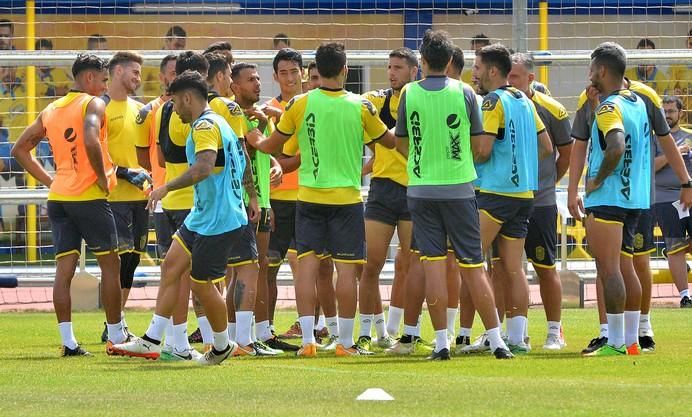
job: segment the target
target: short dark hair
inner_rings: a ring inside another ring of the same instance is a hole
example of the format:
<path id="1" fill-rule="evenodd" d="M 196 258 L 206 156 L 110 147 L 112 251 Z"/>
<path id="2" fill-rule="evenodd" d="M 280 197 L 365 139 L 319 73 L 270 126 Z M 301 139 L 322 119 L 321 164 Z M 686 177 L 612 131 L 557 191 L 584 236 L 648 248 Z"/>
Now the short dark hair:
<path id="1" fill-rule="evenodd" d="M 436 71 L 443 71 L 451 59 L 453 51 L 453 45 L 449 38 L 449 34 L 447 32 L 440 30 L 432 30 L 428 29 L 425 33 L 419 49 L 421 56 L 426 62 L 431 70 Z"/>
<path id="2" fill-rule="evenodd" d="M 217 73 L 225 71 L 230 66 L 225 56 L 219 53 L 205 53 L 204 56 L 208 63 L 207 81 L 211 82 Z"/>
<path id="3" fill-rule="evenodd" d="M 89 35 L 89 36 L 87 40 L 88 43 L 100 43 L 107 42 L 107 38 L 101 34 L 97 33 Z"/>
<path id="4" fill-rule="evenodd" d="M 655 43 L 651 40 L 648 38 L 641 38 L 637 44 L 636 49 L 648 49 L 648 48 L 652 49 L 656 49 Z"/>
<path id="5" fill-rule="evenodd" d="M 167 31 L 165 35 L 166 38 L 178 37 L 179 38 L 184 38 L 188 37 L 186 31 L 182 27 L 178 25 L 175 25 L 170 27 Z"/>
<path id="6" fill-rule="evenodd" d="M 171 95 L 188 90 L 194 90 L 202 99 L 207 100 L 208 90 L 207 82 L 199 72 L 191 70 L 187 70 L 180 74 L 179 73 L 168 88 L 168 93 Z"/>
<path id="7" fill-rule="evenodd" d="M 258 68 L 256 64 L 248 63 L 244 62 L 240 62 L 233 65 L 231 72 L 231 76 L 234 82 L 237 80 L 241 72 L 242 71 L 246 69 L 252 69 L 257 70 Z"/>
<path id="8" fill-rule="evenodd" d="M 160 64 L 160 72 L 164 73 L 165 68 L 169 62 L 174 61 L 176 61 L 176 57 L 177 58 L 175 54 L 167 54 L 162 60 Z"/>
<path id="9" fill-rule="evenodd" d="M 111 74 L 115 67 L 119 65 L 127 64 L 132 63 L 137 63 L 141 65 L 143 64 L 143 60 L 142 56 L 135 52 L 129 51 L 117 51 L 113 56 L 108 63 L 108 69 Z"/>
<path id="10" fill-rule="evenodd" d="M 318 71 L 321 76 L 327 78 L 333 78 L 340 74 L 347 61 L 344 43 L 333 42 L 331 43 L 323 43 L 316 49 L 315 60 Z"/>
<path id="11" fill-rule="evenodd" d="M 209 64 L 206 59 L 202 54 L 192 51 L 184 51 L 177 55 L 176 62 L 176 73 L 181 74 L 186 71 L 190 70 L 192 71 L 196 71 L 206 76 L 209 69 Z"/>
<path id="12" fill-rule="evenodd" d="M 79 54 L 76 58 L 73 64 L 71 69 L 73 77 L 75 78 L 81 73 L 88 70 L 101 71 L 105 70 L 108 66 L 108 62 L 104 59 L 97 56 L 93 54 Z"/>
<path id="13" fill-rule="evenodd" d="M 457 46 L 453 47 L 452 55 L 450 63 L 454 68 L 456 72 L 462 73 L 464 66 L 464 57 L 463 50 Z"/>
<path id="14" fill-rule="evenodd" d="M 511 70 L 512 63 L 509 49 L 500 43 L 496 43 L 484 47 L 477 51 L 475 56 L 479 56 L 484 64 L 489 67 L 496 67 L 503 77 L 507 77 L 507 76 Z"/>
<path id="15" fill-rule="evenodd" d="M 211 52 L 226 51 L 232 51 L 232 45 L 230 42 L 226 41 L 218 41 L 209 45 L 203 52 L 203 54 L 206 54 Z"/>
<path id="16" fill-rule="evenodd" d="M 533 72 L 535 67 L 533 58 L 530 54 L 518 52 L 511 55 L 512 64 L 519 64 L 524 66 L 529 72 Z"/>
<path id="17" fill-rule="evenodd" d="M 610 71 L 612 71 L 615 75 L 620 77 L 624 76 L 627 63 L 626 54 L 625 50 L 618 44 L 613 42 L 603 42 L 591 53 L 591 60 L 597 65 L 606 67 Z"/>
<path id="18" fill-rule="evenodd" d="M 36 40 L 35 45 L 35 50 L 41 50 L 41 48 L 45 48 L 51 50 L 53 49 L 53 44 L 51 40 L 43 38 Z"/>
<path id="19" fill-rule="evenodd" d="M 311 61 L 308 65 L 307 68 L 308 74 L 310 70 L 315 69 L 317 68 L 316 63 L 315 61 Z"/>
<path id="20" fill-rule="evenodd" d="M 273 38 L 273 43 L 274 47 L 278 46 L 279 43 L 282 42 L 286 43 L 287 47 L 291 45 L 291 41 L 287 34 L 281 33 L 277 33 Z"/>
<path id="21" fill-rule="evenodd" d="M 403 47 L 392 50 L 389 54 L 389 58 L 400 58 L 405 60 L 410 67 L 418 67 L 419 65 L 418 60 L 414 52 L 410 48 L 406 47 Z"/>
<path id="22" fill-rule="evenodd" d="M 278 66 L 279 62 L 284 61 L 290 61 L 297 64 L 301 69 L 303 65 L 303 61 L 301 53 L 294 49 L 290 48 L 283 48 L 278 51 L 274 58 L 272 63 L 274 72 L 277 73 L 278 71 Z"/>
<path id="23" fill-rule="evenodd" d="M 679 112 L 683 109 L 683 102 L 681 98 L 677 96 L 676 96 L 667 95 L 663 97 L 662 102 L 665 104 L 675 104 Z"/>
<path id="24" fill-rule="evenodd" d="M 472 47 L 479 45 L 483 47 L 491 44 L 489 37 L 482 33 L 474 35 L 471 39 L 471 43 Z"/>
<path id="25" fill-rule="evenodd" d="M 0 28 L 10 28 L 10 32 L 13 36 L 14 32 L 14 25 L 12 21 L 8 19 L 0 19 Z"/>

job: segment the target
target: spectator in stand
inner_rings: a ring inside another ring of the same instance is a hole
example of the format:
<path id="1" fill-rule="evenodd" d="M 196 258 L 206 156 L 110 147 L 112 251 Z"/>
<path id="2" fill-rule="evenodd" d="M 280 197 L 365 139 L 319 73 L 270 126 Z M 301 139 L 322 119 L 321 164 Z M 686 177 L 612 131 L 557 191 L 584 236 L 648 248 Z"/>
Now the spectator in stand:
<path id="1" fill-rule="evenodd" d="M 627 69 L 625 73 L 625 77 L 631 80 L 641 82 L 654 89 L 659 96 L 665 95 L 669 84 L 667 78 L 661 70 L 654 64 L 640 64 L 635 67 Z M 637 44 L 636 49 L 641 50 L 650 50 L 657 49 L 653 41 L 647 38 L 641 38 Z"/>
<path id="2" fill-rule="evenodd" d="M 273 49 L 276 50 L 280 50 L 286 48 L 290 48 L 291 46 L 291 41 L 287 34 L 281 33 L 279 33 L 274 36 L 273 41 Z"/>
<path id="3" fill-rule="evenodd" d="M 96 33 L 91 35 L 90 35 L 87 41 L 87 45 L 86 50 L 108 50 L 107 38 L 100 34 Z"/>

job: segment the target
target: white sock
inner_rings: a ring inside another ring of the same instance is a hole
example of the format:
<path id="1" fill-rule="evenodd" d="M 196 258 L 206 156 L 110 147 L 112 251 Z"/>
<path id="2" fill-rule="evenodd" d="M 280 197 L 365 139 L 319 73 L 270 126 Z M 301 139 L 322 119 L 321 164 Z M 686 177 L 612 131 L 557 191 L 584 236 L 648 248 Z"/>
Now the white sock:
<path id="1" fill-rule="evenodd" d="M 203 317 L 198 317 L 198 324 L 202 337 L 204 344 L 209 344 L 213 343 L 213 333 L 210 325 L 208 320 L 206 316 L 201 316 Z"/>
<path id="2" fill-rule="evenodd" d="M 352 319 L 338 317 L 339 327 L 339 344 L 342 344 L 345 348 L 349 348 L 354 345 L 353 335 L 354 321 L 353 317 Z"/>
<path id="3" fill-rule="evenodd" d="M 166 335 L 164 342 L 164 349 L 169 348 L 167 349 L 172 349 L 175 345 L 175 334 L 173 329 L 174 327 L 173 320 L 171 316 L 167 325 L 165 333 Z"/>
<path id="4" fill-rule="evenodd" d="M 422 319 L 422 315 L 423 314 L 419 315 L 416 326 L 415 334 L 413 335 L 420 337 L 421 333 Z"/>
<path id="5" fill-rule="evenodd" d="M 108 340 L 112 342 L 113 344 L 117 344 L 121 343 L 125 341 L 127 337 L 124 332 L 122 321 L 115 324 L 107 324 Z"/>
<path id="6" fill-rule="evenodd" d="M 228 322 L 228 329 L 229 339 L 235 342 L 236 340 L 236 323 L 234 322 Z"/>
<path id="7" fill-rule="evenodd" d="M 639 336 L 648 336 L 653 337 L 654 335 L 650 320 L 650 314 L 640 314 L 639 325 Z"/>
<path id="8" fill-rule="evenodd" d="M 491 329 L 486 330 L 486 334 L 489 342 L 491 352 L 494 352 L 497 348 L 501 348 L 508 349 L 506 345 L 502 339 L 500 330 L 499 326 Z"/>
<path id="9" fill-rule="evenodd" d="M 618 348 L 622 347 L 625 343 L 625 332 L 624 315 L 623 313 L 615 314 L 607 314 L 608 328 L 608 344 L 614 347 Z"/>
<path id="10" fill-rule="evenodd" d="M 241 346 L 246 346 L 252 343 L 251 335 L 252 321 L 253 311 L 236 311 L 236 342 Z"/>
<path id="11" fill-rule="evenodd" d="M 167 326 L 169 321 L 169 317 L 164 317 L 154 314 L 151 321 L 149 326 L 146 332 L 145 331 L 146 336 L 153 340 L 159 341 L 163 340 Z"/>
<path id="12" fill-rule="evenodd" d="M 303 345 L 311 344 L 315 344 L 314 331 L 314 314 L 309 316 L 303 316 L 298 319 L 301 326 L 302 336 L 302 341 Z"/>
<path id="13" fill-rule="evenodd" d="M 326 320 L 324 315 L 320 315 L 317 322 L 316 326 L 316 330 L 320 331 L 326 327 Z"/>
<path id="14" fill-rule="evenodd" d="M 188 339 L 187 334 L 187 322 L 184 322 L 173 326 L 170 335 L 166 337 L 166 340 L 171 339 L 173 348 L 179 352 L 185 352 L 191 349 Z"/>
<path id="15" fill-rule="evenodd" d="M 121 311 L 121 321 L 123 325 L 124 328 L 128 328 L 127 321 L 126 323 L 125 316 L 125 312 L 123 311 Z"/>
<path id="16" fill-rule="evenodd" d="M 689 290 L 687 289 L 683 289 L 685 290 L 680 291 L 680 298 L 688 297 L 689 295 Z"/>
<path id="17" fill-rule="evenodd" d="M 527 318 L 523 316 L 516 316 L 512 318 L 506 318 L 505 321 L 507 325 L 508 343 L 514 345 L 518 345 L 524 341 L 524 332 L 527 322 Z"/>
<path id="18" fill-rule="evenodd" d="M 608 337 L 608 323 L 603 323 L 605 324 L 600 324 L 600 330 L 599 337 Z"/>
<path id="19" fill-rule="evenodd" d="M 388 337 L 388 334 L 386 328 L 386 322 L 384 313 L 379 313 L 374 316 L 374 322 L 376 333 L 378 339 L 382 339 Z"/>
<path id="20" fill-rule="evenodd" d="M 326 320 L 326 325 L 327 325 L 330 336 L 333 336 L 338 335 L 338 319 L 335 315 L 334 317 L 327 317 Z"/>
<path id="21" fill-rule="evenodd" d="M 404 312 L 402 308 L 395 307 L 390 305 L 388 312 L 388 315 L 386 328 L 389 335 L 394 335 L 394 336 L 398 335 L 400 327 Z"/>
<path id="22" fill-rule="evenodd" d="M 257 342 L 257 336 L 255 331 L 256 325 L 256 323 L 254 313 L 253 314 L 251 322 L 251 340 L 253 343 Z"/>
<path id="23" fill-rule="evenodd" d="M 449 340 L 447 337 L 447 330 L 446 328 L 444 329 L 435 331 L 435 339 L 436 341 L 435 352 L 439 352 L 443 349 L 449 349 Z"/>
<path id="24" fill-rule="evenodd" d="M 362 314 L 362 312 L 359 316 L 360 318 L 360 322 L 359 337 L 364 336 L 370 337 L 371 335 L 372 323 L 374 319 L 374 314 Z"/>
<path id="25" fill-rule="evenodd" d="M 223 351 L 229 347 L 229 341 L 227 329 L 225 329 L 221 332 L 212 332 L 213 347 L 218 351 Z"/>
<path id="26" fill-rule="evenodd" d="M 459 330 L 459 336 L 466 337 L 470 337 L 471 335 L 471 328 L 466 328 L 460 327 Z"/>
<path id="27" fill-rule="evenodd" d="M 640 311 L 624 311 L 625 335 L 625 342 L 626 346 L 630 346 L 633 344 L 638 343 L 638 332 L 640 315 Z"/>
<path id="28" fill-rule="evenodd" d="M 62 344 L 70 349 L 74 349 L 77 348 L 78 344 L 74 335 L 73 331 L 72 322 L 62 322 L 58 324 L 59 332 L 62 340 Z"/>
<path id="29" fill-rule="evenodd" d="M 268 320 L 266 320 L 255 324 L 255 331 L 258 339 L 263 342 L 272 338 L 273 337 Z"/>
<path id="30" fill-rule="evenodd" d="M 404 324 L 404 330 L 403 334 L 411 336 L 416 336 L 417 334 L 415 333 L 419 333 L 419 328 L 418 330 L 417 326 L 412 326 Z"/>
<path id="31" fill-rule="evenodd" d="M 560 333 L 561 323 L 560 321 L 548 321 L 547 324 L 547 334 L 550 335 L 554 335 L 559 337 Z"/>
<path id="32" fill-rule="evenodd" d="M 455 326 L 456 318 L 458 314 L 458 308 L 447 308 L 447 333 L 449 337 L 454 338 L 455 336 Z"/>

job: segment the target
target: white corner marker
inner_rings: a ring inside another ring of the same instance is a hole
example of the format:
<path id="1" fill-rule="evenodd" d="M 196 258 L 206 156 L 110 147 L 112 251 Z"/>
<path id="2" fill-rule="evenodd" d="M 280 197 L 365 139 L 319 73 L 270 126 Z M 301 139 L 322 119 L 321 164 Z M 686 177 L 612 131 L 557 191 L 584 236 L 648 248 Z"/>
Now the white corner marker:
<path id="1" fill-rule="evenodd" d="M 395 399 L 381 388 L 370 388 L 366 390 L 356 398 L 356 400 L 363 401 L 390 401 Z"/>

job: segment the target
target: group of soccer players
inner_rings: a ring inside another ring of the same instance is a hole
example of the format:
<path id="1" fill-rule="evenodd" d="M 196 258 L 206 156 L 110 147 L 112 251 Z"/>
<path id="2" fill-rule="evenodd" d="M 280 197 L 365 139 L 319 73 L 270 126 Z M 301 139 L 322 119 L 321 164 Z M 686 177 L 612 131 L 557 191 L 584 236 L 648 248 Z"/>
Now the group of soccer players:
<path id="1" fill-rule="evenodd" d="M 391 354 L 409 354 L 426 344 L 420 337 L 420 315 L 425 300 L 436 335 L 428 360 L 449 360 L 453 343 L 456 354 L 489 351 L 500 360 L 531 352 L 527 331 L 528 287 L 522 264 L 523 251 L 537 272 L 548 325 L 545 349 L 558 350 L 565 346 L 560 315 L 561 287 L 555 264 L 557 215 L 555 185 L 570 167 L 569 208 L 575 218 L 583 218 L 598 272 L 599 306 L 604 331 L 583 353 L 592 356 L 638 354 L 640 348 L 654 349 L 649 320 L 650 271 L 639 262 L 633 236 L 638 228 L 653 227 L 641 214 L 652 206 L 654 143 L 661 153 L 654 166 L 673 170 L 682 206 L 692 206 L 692 182 L 657 95 L 646 86 L 624 79 L 625 51 L 615 43 L 603 43 L 593 51 L 587 86 L 572 127 L 564 107 L 534 80 L 532 58 L 495 43 L 478 49 L 473 67 L 474 88 L 460 80 L 465 58 L 444 31 L 427 31 L 420 46 L 420 62 L 408 47 L 391 51 L 388 64 L 390 87 L 360 96 L 343 90 L 348 70 L 344 45 L 326 42 L 316 49 L 314 71 L 304 92 L 302 56 L 290 47 L 279 51 L 273 61 L 274 78 L 282 94 L 260 106 L 261 84 L 256 64 L 234 63 L 229 44 L 213 43 L 203 54 L 190 51 L 164 57 L 159 70 L 165 94 L 144 106 L 130 97 L 139 86 L 142 60 L 136 53 L 119 52 L 107 63 L 93 55 L 79 55 L 72 68 L 76 88 L 44 109 L 17 141 L 12 153 L 31 175 L 50 188 L 48 208 L 56 249 L 57 271 L 53 297 L 65 356 L 89 355 L 76 341 L 71 324 L 69 289 L 83 237 L 101 266 L 107 354 L 217 364 L 232 356 L 274 356 L 288 350 L 307 358 L 332 349 L 336 356 L 371 355 L 374 344 Z M 153 318 L 142 338 L 130 334 L 122 312 L 146 240 L 148 210 L 153 212 L 162 264 L 160 285 Z M 279 341 L 273 330 L 277 269 L 287 256 L 293 271 L 301 346 Z M 378 282 L 394 232 L 399 241 L 388 321 L 384 317 Z M 686 253 L 689 223 L 669 221 L 668 254 Z M 55 175 L 48 174 L 30 152 L 44 136 L 50 141 L 57 167 Z M 201 354 L 190 346 L 186 329 L 190 292 L 205 348 Z M 487 331 L 471 344 L 471 329 L 476 310 Z M 360 193 L 363 175 L 372 176 L 365 207 Z M 587 160 L 586 193 L 583 199 L 576 192 Z M 363 165 L 363 144 L 373 151 L 372 159 Z M 660 207 L 662 217 L 670 216 L 670 207 Z M 454 327 L 461 305 L 459 335 Z M 359 337 L 353 336 L 359 310 Z"/>

